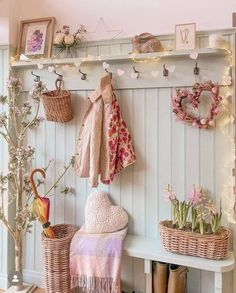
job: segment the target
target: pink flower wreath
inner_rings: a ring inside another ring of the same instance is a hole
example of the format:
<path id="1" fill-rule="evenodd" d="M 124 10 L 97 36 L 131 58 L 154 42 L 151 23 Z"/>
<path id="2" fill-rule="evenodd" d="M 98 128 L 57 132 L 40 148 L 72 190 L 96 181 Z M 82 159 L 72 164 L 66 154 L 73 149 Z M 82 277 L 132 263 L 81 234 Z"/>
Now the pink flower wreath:
<path id="1" fill-rule="evenodd" d="M 219 112 L 219 105 L 222 99 L 219 95 L 219 88 L 218 84 L 214 84 L 212 81 L 208 81 L 201 84 L 197 83 L 193 86 L 192 91 L 185 89 L 179 89 L 172 92 L 172 103 L 173 111 L 176 115 L 178 120 L 187 121 L 185 122 L 191 123 L 194 127 L 199 128 L 208 128 L 214 125 L 214 119 Z M 200 97 L 203 91 L 209 91 L 211 94 L 211 98 L 212 102 L 206 118 L 195 117 L 188 113 L 186 111 L 183 107 L 182 102 L 183 99 L 188 99 L 193 108 L 197 109 L 200 103 Z"/>

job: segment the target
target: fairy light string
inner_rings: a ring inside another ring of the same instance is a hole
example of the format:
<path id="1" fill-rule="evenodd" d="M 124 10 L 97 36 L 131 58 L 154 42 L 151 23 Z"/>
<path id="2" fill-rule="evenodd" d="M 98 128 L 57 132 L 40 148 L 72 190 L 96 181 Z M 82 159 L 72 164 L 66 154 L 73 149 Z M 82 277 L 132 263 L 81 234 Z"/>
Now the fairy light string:
<path id="1" fill-rule="evenodd" d="M 224 161 L 222 171 L 222 175 L 226 183 L 223 186 L 220 198 L 223 203 L 223 214 L 227 219 L 230 223 L 236 223 L 236 205 L 235 182 L 235 172 L 232 171 L 235 169 L 236 152 L 235 151 L 235 139 L 234 135 L 235 131 L 235 114 L 233 108 L 232 92 L 233 93 L 232 87 L 232 83 L 230 80 L 230 85 L 224 85 L 221 90 L 224 98 L 221 104 L 222 112 L 222 119 L 219 119 L 218 126 L 221 133 L 225 138 L 228 143 L 228 151 L 229 155 Z M 222 80 L 223 82 L 227 76 L 231 76 L 232 66 L 232 52 L 229 57 L 229 66 L 226 67 Z"/>
<path id="2" fill-rule="evenodd" d="M 223 212 L 230 222 L 236 223 L 236 207 L 235 174 L 232 173 L 235 168 L 236 153 L 235 146 L 234 128 L 235 122 L 235 118 L 232 107 L 232 79 L 231 81 L 233 59 L 231 50 L 225 50 L 228 55 L 227 65 L 225 63 L 225 69 L 222 76 L 221 85 L 221 91 L 224 98 L 221 103 L 221 110 L 225 116 L 221 121 L 217 122 L 217 126 L 227 140 L 230 147 L 229 152 L 229 158 L 226 158 L 223 166 L 222 175 L 225 179 L 225 183 L 222 191 L 219 197 L 227 201 L 226 207 Z M 38 59 L 38 69 L 49 69 L 50 67 L 59 68 L 63 71 L 69 71 L 73 72 L 78 71 L 81 65 L 85 62 L 105 60 L 107 56 L 100 55 L 96 56 L 89 55 L 85 58 L 77 59 L 73 64 L 72 61 L 58 65 L 56 56 L 54 56 L 50 59 L 42 58 Z M 168 49 L 157 56 L 150 56 L 147 58 L 139 58 L 138 54 L 132 53 L 130 60 L 134 63 L 146 64 L 147 63 L 158 63 L 164 57 L 168 57 Z M 197 51 L 192 53 L 188 56 L 193 60 L 197 59 L 198 55 Z M 152 70 L 150 73 L 153 77 L 158 77 L 160 73 Z M 17 57 L 11 57 L 10 64 L 14 65 L 17 60 Z M 119 67 L 119 71 L 123 71 L 122 75 L 117 74 L 120 78 L 124 73 L 126 71 Z M 233 175 L 229 177 L 229 171 Z"/>

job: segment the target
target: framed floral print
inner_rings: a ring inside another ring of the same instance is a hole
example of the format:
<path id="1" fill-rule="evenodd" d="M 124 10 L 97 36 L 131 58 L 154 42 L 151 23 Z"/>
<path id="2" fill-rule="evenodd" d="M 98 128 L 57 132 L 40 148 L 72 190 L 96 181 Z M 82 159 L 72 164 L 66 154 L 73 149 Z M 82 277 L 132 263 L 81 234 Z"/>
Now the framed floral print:
<path id="1" fill-rule="evenodd" d="M 50 17 L 48 18 L 44 18 L 28 20 L 24 20 L 20 22 L 20 29 L 18 45 L 17 52 L 17 59 L 19 60 L 21 55 L 23 55 L 30 59 L 37 58 L 50 58 L 52 49 L 53 37 L 55 21 L 55 17 Z"/>
<path id="2" fill-rule="evenodd" d="M 179 24 L 175 26 L 175 49 L 178 50 L 190 50 L 195 49 L 196 45 L 196 24 L 194 23 L 189 23 L 185 24 Z"/>

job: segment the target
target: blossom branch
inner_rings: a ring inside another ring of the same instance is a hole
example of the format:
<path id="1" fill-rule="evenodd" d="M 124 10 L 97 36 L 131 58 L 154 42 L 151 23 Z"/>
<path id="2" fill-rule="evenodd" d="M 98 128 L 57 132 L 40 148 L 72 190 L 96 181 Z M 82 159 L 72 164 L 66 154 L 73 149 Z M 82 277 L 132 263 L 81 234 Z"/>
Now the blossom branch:
<path id="1" fill-rule="evenodd" d="M 68 166 L 65 167 L 63 172 L 51 187 L 46 193 L 45 196 L 47 196 L 51 191 L 52 190 L 56 187 L 59 182 L 63 177 L 66 173 L 68 169 L 72 166 L 73 166 L 74 161 L 74 157 L 73 156 Z"/>
<path id="2" fill-rule="evenodd" d="M 21 133 L 21 136 L 23 136 L 27 130 L 31 125 L 33 125 L 36 120 L 38 116 L 40 104 L 38 102 L 36 112 L 34 117 L 23 129 Z"/>
<path id="3" fill-rule="evenodd" d="M 16 147 L 16 144 L 11 136 L 11 135 L 6 125 L 4 125 L 4 128 L 6 132 L 9 139 L 9 141 L 11 144 L 12 145 L 15 147 Z"/>
<path id="4" fill-rule="evenodd" d="M 14 230 L 10 225 L 8 221 L 2 211 L 0 211 L 0 219 L 1 219 L 3 223 L 6 227 L 13 239 L 16 239 L 15 231 Z"/>
<path id="5" fill-rule="evenodd" d="M 5 133 L 4 133 L 0 131 L 0 135 L 2 135 L 2 136 L 6 141 L 8 144 L 11 144 L 11 142 Z"/>

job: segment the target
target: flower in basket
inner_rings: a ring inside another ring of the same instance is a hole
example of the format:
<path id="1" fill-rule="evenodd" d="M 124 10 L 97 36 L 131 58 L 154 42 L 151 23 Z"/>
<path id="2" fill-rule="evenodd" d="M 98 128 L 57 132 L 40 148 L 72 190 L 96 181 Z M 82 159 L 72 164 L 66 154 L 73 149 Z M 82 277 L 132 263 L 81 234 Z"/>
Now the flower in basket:
<path id="1" fill-rule="evenodd" d="M 166 201 L 168 201 L 172 203 L 172 213 L 173 225 L 176 225 L 177 221 L 176 214 L 177 216 L 176 211 L 176 205 L 177 203 L 176 196 L 175 192 L 173 192 L 169 184 L 168 185 L 166 189 L 164 195 L 164 199 L 165 197 Z"/>
<path id="2" fill-rule="evenodd" d="M 198 223 L 197 218 L 197 207 L 202 203 L 204 198 L 205 198 L 204 194 L 201 187 L 197 188 L 193 184 L 193 188 L 189 195 L 189 201 L 191 205 L 192 223 L 192 231 L 194 231 L 197 227 Z"/>
<path id="3" fill-rule="evenodd" d="M 176 200 L 176 193 L 172 191 L 172 188 L 171 190 L 169 183 L 168 185 L 165 192 L 164 196 L 166 200 L 171 202 Z"/>
<path id="4" fill-rule="evenodd" d="M 189 196 L 189 200 L 191 204 L 192 216 L 192 231 L 196 231 L 198 229 L 201 234 L 210 233 L 216 234 L 220 227 L 221 217 L 222 212 L 218 213 L 216 207 L 212 202 L 210 199 L 207 203 L 206 201 L 206 197 L 204 193 L 203 192 L 202 188 L 197 188 L 193 184 L 193 188 Z M 210 224 L 206 222 L 206 219 L 210 219 Z"/>
<path id="5" fill-rule="evenodd" d="M 165 198 L 171 203 L 174 208 L 174 215 L 175 225 L 173 221 L 161 221 L 159 226 L 160 232 L 160 238 L 165 250 L 186 255 L 197 256 L 212 259 L 223 259 L 226 257 L 228 249 L 230 232 L 227 228 L 221 226 L 221 221 L 222 211 L 218 212 L 216 206 L 212 201 L 208 199 L 207 193 L 203 192 L 202 188 L 196 188 L 194 185 L 189 197 L 189 201 L 180 201 L 168 184 L 168 186 L 165 192 Z M 189 207 L 193 208 L 192 220 L 196 223 L 187 222 Z M 192 228 L 195 224 L 195 229 Z M 198 234 L 204 235 L 203 237 Z"/>
<path id="6" fill-rule="evenodd" d="M 221 228 L 221 223 L 222 211 L 218 212 L 214 203 L 210 200 L 206 201 L 206 196 L 202 188 L 193 186 L 193 188 L 188 197 L 189 201 L 181 201 L 177 198 L 176 193 L 172 191 L 172 190 L 169 184 L 166 189 L 164 197 L 172 204 L 172 223 L 173 227 L 179 229 L 183 230 L 187 230 L 191 229 L 193 233 L 194 232 L 202 234 L 217 234 Z M 187 222 L 189 212 L 191 206 L 191 222 Z"/>
<path id="7" fill-rule="evenodd" d="M 188 203 L 185 201 L 178 201 L 177 206 L 176 213 L 177 211 L 177 221 L 179 229 L 183 229 L 186 228 L 187 224 L 187 220 L 190 206 L 190 203 Z"/>
<path id="8" fill-rule="evenodd" d="M 207 227 L 206 220 L 207 216 L 207 212 L 205 206 L 202 204 L 201 204 L 196 207 L 197 219 L 197 221 L 199 229 L 200 234 L 204 235 Z"/>
<path id="9" fill-rule="evenodd" d="M 188 213 L 189 213 L 190 203 L 188 203 L 185 201 L 179 201 L 176 196 L 176 195 L 172 190 L 170 187 L 170 185 L 168 185 L 168 186 L 165 193 L 165 198 L 171 202 L 172 204 L 172 211 L 173 225 L 176 225 L 179 229 L 183 229 L 186 227 L 187 223 Z"/>
<path id="10" fill-rule="evenodd" d="M 83 39 L 86 32 L 86 30 L 84 26 L 82 25 L 80 25 L 79 29 L 73 34 L 70 33 L 70 28 L 68 25 L 64 25 L 62 29 L 63 30 L 61 30 L 57 32 L 54 40 L 54 44 L 55 48 L 59 49 L 59 53 L 65 51 L 66 51 L 66 56 L 68 53 L 72 53 L 70 51 L 71 48 L 75 48 L 82 40 Z"/>
<path id="11" fill-rule="evenodd" d="M 211 202 L 213 201 L 209 201 L 206 205 L 206 208 L 208 212 L 211 217 L 211 222 L 210 222 L 212 233 L 215 234 L 218 232 L 221 226 L 221 221 L 222 213 L 220 209 L 220 213 L 218 212 L 214 203 Z"/>

